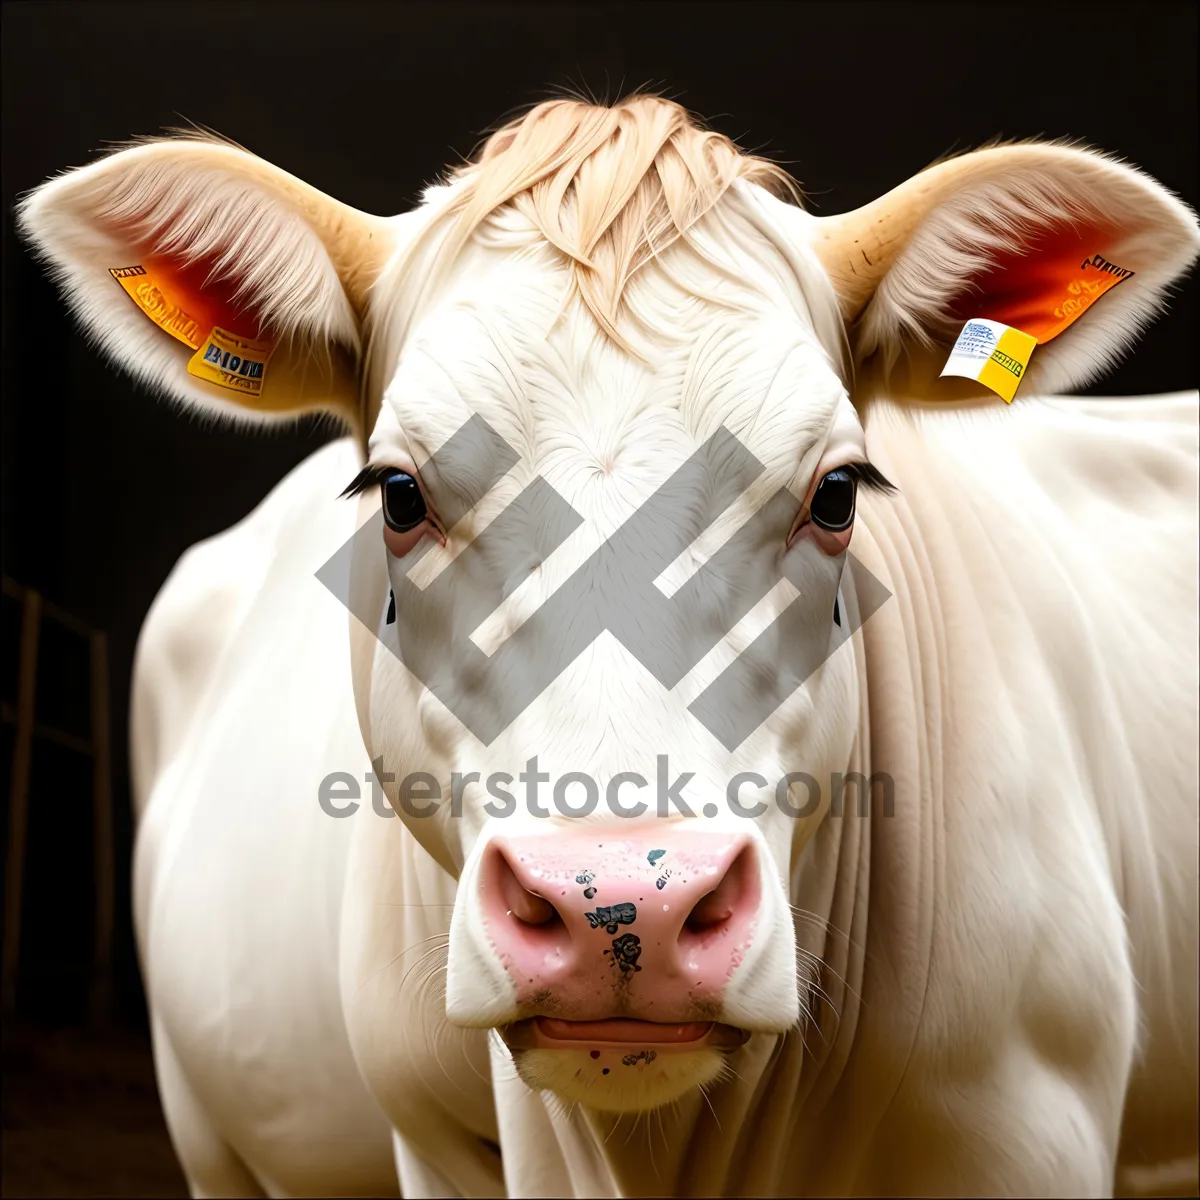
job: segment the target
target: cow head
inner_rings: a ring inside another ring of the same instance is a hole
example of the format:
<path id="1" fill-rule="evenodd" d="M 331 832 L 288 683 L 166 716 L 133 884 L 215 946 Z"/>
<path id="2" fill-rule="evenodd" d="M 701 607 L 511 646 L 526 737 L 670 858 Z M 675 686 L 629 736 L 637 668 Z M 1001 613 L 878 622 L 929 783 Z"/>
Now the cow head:
<path id="1" fill-rule="evenodd" d="M 359 497 L 363 530 L 351 546 L 352 665 L 362 734 L 389 800 L 414 838 L 458 883 L 449 940 L 444 1009 L 451 1023 L 499 1031 L 526 1083 L 610 1111 L 652 1108 L 716 1079 L 748 1036 L 784 1034 L 804 1018 L 809 980 L 798 968 L 790 896 L 793 880 L 854 750 L 865 702 L 855 629 L 870 607 L 846 561 L 855 524 L 889 501 L 864 428 L 884 389 L 918 405 L 1000 403 L 973 382 L 936 380 L 954 336 L 970 316 L 1043 329 L 1056 294 L 1091 261 L 1120 265 L 1122 286 L 1037 349 L 1022 390 L 1060 390 L 1095 374 L 1119 354 L 1196 251 L 1191 213 L 1141 173 L 1093 152 L 1053 145 L 1001 146 L 937 164 L 861 211 L 822 220 L 787 201 L 783 173 L 696 126 L 677 105 L 642 96 L 610 108 L 555 100 L 505 128 L 410 215 L 380 220 L 345 207 L 236 147 L 204 140 L 145 143 L 48 183 L 25 203 L 21 219 L 86 325 L 119 363 L 175 400 L 232 417 L 263 421 L 322 408 L 340 418 L 365 446 L 366 466 L 347 491 Z M 381 838 L 382 822 L 361 821 L 356 837 Z M 366 905 L 372 923 L 391 920 L 387 907 Z"/>

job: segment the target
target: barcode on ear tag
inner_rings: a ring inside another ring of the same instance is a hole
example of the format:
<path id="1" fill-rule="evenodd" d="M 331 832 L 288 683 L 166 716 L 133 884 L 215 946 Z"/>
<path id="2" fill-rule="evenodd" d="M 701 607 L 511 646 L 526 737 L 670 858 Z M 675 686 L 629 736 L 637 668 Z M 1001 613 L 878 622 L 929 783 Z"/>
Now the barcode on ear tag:
<path id="1" fill-rule="evenodd" d="M 1038 341 L 1032 335 L 991 319 L 973 318 L 965 324 L 941 373 L 941 377 L 956 376 L 976 380 L 1011 404 Z"/>
<path id="2" fill-rule="evenodd" d="M 215 326 L 187 365 L 188 373 L 198 378 L 247 395 L 258 396 L 262 393 L 269 358 L 275 347 L 272 342 L 247 339 Z"/>

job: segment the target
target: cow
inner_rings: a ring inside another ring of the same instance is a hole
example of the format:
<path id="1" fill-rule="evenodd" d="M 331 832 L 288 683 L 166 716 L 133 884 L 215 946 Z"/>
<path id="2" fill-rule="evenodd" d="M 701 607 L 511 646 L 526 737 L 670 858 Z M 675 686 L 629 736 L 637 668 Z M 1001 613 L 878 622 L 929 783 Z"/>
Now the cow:
<path id="1" fill-rule="evenodd" d="M 1111 1195 L 1197 1153 L 1197 394 L 1072 399 L 1125 352 L 1200 250 L 1193 212 L 1143 172 L 1091 148 L 1048 142 L 1003 143 L 939 161 L 861 209 L 818 218 L 805 210 L 788 176 L 659 97 L 639 94 L 611 104 L 551 99 L 501 128 L 407 212 L 387 219 L 353 210 L 236 145 L 204 135 L 142 141 L 47 182 L 22 201 L 18 222 L 87 332 L 118 367 L 174 404 L 213 419 L 265 424 L 321 413 L 340 430 L 234 528 L 184 553 L 149 612 L 137 648 L 133 689 L 134 914 L 165 1119 L 193 1195 L 548 1196 L 895 1194 Z M 942 375 L 950 358 L 982 347 L 978 370 Z"/>

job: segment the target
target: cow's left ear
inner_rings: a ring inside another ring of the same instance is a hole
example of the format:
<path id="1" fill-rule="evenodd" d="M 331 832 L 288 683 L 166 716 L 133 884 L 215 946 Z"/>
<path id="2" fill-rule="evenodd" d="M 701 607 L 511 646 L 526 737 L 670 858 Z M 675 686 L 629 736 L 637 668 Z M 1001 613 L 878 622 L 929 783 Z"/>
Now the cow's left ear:
<path id="1" fill-rule="evenodd" d="M 1193 211 L 1146 174 L 1094 151 L 1052 144 L 1016 144 L 980 150 L 938 163 L 861 209 L 812 222 L 811 244 L 834 286 L 858 362 L 905 370 L 916 390 L 933 398 L 956 396 L 954 381 L 937 378 L 967 321 L 980 318 L 1019 330 L 1036 341 L 1020 382 L 1022 392 L 1060 393 L 1093 380 L 1116 360 L 1161 307 L 1171 285 L 1187 271 L 1200 250 L 1200 231 Z"/>

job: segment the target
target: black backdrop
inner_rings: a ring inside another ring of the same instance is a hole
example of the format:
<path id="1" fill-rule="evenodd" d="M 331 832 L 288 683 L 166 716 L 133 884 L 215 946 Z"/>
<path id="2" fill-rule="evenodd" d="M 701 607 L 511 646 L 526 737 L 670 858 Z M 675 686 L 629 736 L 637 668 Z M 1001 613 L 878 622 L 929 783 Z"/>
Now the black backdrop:
<path id="1" fill-rule="evenodd" d="M 178 416 L 111 372 L 86 344 L 13 234 L 10 207 L 17 194 L 64 167 L 84 164 L 107 142 L 191 121 L 214 128 L 346 202 L 371 212 L 396 213 L 500 116 L 569 83 L 613 96 L 640 84 L 658 85 L 744 144 L 788 163 L 820 213 L 864 204 L 941 154 L 998 136 L 1076 137 L 1137 162 L 1194 205 L 1197 201 L 1197 9 L 1181 3 L 643 3 L 116 3 L 8 3 L 3 14 L 4 377 L 3 434 L 3 570 L 111 632 L 122 998 L 130 1015 L 140 1003 L 128 918 L 129 821 L 125 715 L 134 638 L 147 607 L 181 551 L 241 518 L 287 470 L 324 440 L 312 428 L 247 436 Z M 86 777 L 60 758 L 35 761 L 24 962 L 32 982 L 22 993 L 25 1011 L 68 1018 L 76 1012 L 90 919 Z M 1135 394 L 1196 386 L 1192 341 L 1198 288 L 1191 283 L 1130 359 L 1098 390 Z M 43 684 L 43 704 L 69 706 L 80 690 L 65 650 Z"/>

